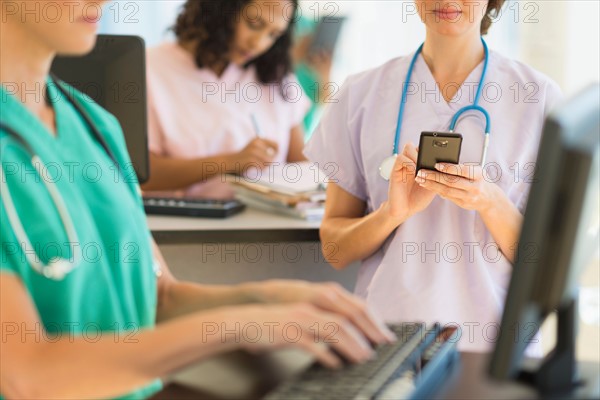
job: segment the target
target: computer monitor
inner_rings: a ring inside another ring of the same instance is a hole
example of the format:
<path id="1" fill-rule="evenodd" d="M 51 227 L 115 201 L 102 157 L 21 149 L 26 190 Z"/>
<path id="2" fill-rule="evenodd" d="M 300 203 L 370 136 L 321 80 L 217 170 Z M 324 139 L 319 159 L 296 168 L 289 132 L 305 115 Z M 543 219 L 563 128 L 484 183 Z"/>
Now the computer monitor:
<path id="1" fill-rule="evenodd" d="M 58 56 L 54 61 L 51 70 L 56 76 L 92 98 L 117 118 L 122 126 L 129 154 L 140 184 L 146 182 L 149 177 L 149 163 L 147 129 L 147 119 L 145 45 L 142 38 L 135 36 L 99 35 L 94 49 L 88 55 L 77 57 Z"/>
<path id="2" fill-rule="evenodd" d="M 491 360 L 490 371 L 492 377 L 499 380 L 518 379 L 531 383 L 542 393 L 558 393 L 572 391 L 576 378 L 575 346 L 577 315 L 578 282 L 580 274 L 598 252 L 599 208 L 600 85 L 593 85 L 554 111 L 546 120 L 535 172 L 518 247 L 518 251 L 506 299 L 499 337 Z M 558 311 L 556 347 L 542 360 L 536 371 L 523 371 L 522 366 L 525 350 L 546 318 L 552 311 Z"/>

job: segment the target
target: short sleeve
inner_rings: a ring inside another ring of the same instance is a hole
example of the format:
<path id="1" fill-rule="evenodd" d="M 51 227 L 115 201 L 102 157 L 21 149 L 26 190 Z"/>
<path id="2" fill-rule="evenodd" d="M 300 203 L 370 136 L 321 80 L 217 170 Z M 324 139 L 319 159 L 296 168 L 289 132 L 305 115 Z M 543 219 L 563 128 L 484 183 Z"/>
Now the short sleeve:
<path id="1" fill-rule="evenodd" d="M 546 116 L 553 111 L 553 109 L 557 106 L 564 100 L 564 96 L 560 88 L 557 83 L 551 80 L 548 80 L 546 91 L 544 114 Z"/>
<path id="2" fill-rule="evenodd" d="M 304 153 L 310 161 L 317 164 L 327 175 L 330 181 L 337 184 L 344 190 L 364 202 L 368 198 L 362 165 L 360 161 L 359 138 L 358 132 L 350 127 L 350 121 L 354 118 L 350 111 L 350 101 L 351 81 L 347 81 L 342 87 L 338 96 L 327 106 L 322 119 L 305 148 Z"/>

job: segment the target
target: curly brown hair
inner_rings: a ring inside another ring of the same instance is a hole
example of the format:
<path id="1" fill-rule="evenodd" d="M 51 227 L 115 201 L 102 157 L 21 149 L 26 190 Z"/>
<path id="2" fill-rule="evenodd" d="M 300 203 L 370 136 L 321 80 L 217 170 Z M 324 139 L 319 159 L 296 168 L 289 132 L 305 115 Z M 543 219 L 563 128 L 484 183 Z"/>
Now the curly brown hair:
<path id="1" fill-rule="evenodd" d="M 481 26 L 481 34 L 483 35 L 487 34 L 493 22 L 493 18 L 497 16 L 500 10 L 505 2 L 505 0 L 489 0 L 486 13 L 482 21 Z"/>
<path id="2" fill-rule="evenodd" d="M 228 54 L 234 38 L 236 26 L 244 7 L 254 0 L 188 0 L 183 6 L 172 29 L 180 42 L 197 42 L 195 58 L 196 65 L 200 68 L 229 63 Z M 259 81 L 265 84 L 275 83 L 281 84 L 287 75 L 292 72 L 292 62 L 290 52 L 295 21 L 295 17 L 290 20 L 286 31 L 267 52 L 248 63 L 245 67 L 255 65 Z M 286 0 L 292 4 L 295 16 L 298 8 L 298 0 Z"/>

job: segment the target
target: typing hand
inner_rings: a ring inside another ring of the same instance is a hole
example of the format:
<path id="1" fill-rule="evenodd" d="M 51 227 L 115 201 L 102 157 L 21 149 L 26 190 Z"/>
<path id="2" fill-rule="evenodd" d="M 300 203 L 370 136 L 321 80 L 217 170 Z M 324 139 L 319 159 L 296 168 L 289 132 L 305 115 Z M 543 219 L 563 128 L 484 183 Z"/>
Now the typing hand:
<path id="1" fill-rule="evenodd" d="M 364 302 L 348 292 L 337 283 L 316 284 L 302 281 L 281 281 L 276 280 L 262 283 L 259 296 L 264 302 L 273 303 L 283 303 L 306 302 L 321 310 L 334 313 L 340 317 L 346 319 L 359 329 L 361 333 L 373 343 L 381 344 L 392 342 L 395 338 L 392 332 L 370 312 Z"/>
<path id="2" fill-rule="evenodd" d="M 266 164 L 273 162 L 278 151 L 278 144 L 271 140 L 260 138 L 256 138 L 249 143 L 245 148 L 235 155 L 234 160 L 234 170 L 238 173 L 242 173 L 253 167 L 261 169 L 265 168 Z"/>
<path id="3" fill-rule="evenodd" d="M 262 352 L 267 350 L 293 347 L 300 348 L 314 355 L 320 363 L 331 368 L 339 368 L 344 364 L 339 356 L 351 363 L 361 363 L 367 361 L 375 355 L 374 351 L 360 329 L 350 320 L 339 314 L 325 311 L 308 303 L 294 303 L 292 304 L 247 306 L 242 309 L 236 308 L 232 313 L 230 326 L 226 326 L 227 332 L 237 331 L 241 348 L 254 353 Z"/>

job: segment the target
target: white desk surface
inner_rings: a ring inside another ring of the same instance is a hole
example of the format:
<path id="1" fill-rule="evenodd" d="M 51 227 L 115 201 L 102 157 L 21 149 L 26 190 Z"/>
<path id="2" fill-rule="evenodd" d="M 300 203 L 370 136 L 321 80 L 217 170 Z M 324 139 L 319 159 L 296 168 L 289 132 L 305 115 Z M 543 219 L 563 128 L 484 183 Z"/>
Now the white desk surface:
<path id="1" fill-rule="evenodd" d="M 242 231 L 253 230 L 318 230 L 321 224 L 321 221 L 307 221 L 283 215 L 269 213 L 251 208 L 247 208 L 245 211 L 231 217 L 223 219 L 214 219 L 190 217 L 160 216 L 153 215 L 148 217 L 148 223 L 152 232 L 171 231 L 234 231 L 238 230 Z"/>

